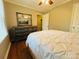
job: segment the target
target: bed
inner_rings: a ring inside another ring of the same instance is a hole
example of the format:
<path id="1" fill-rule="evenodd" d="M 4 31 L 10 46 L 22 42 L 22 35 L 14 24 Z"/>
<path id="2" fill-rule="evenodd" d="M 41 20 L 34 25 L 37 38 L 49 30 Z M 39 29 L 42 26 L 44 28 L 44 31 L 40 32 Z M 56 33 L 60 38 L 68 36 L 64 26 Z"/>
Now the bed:
<path id="1" fill-rule="evenodd" d="M 55 30 L 44 30 L 46 31 L 42 31 L 31 33 L 28 37 L 26 42 L 26 46 L 28 44 L 30 49 L 31 49 L 32 52 L 35 58 L 36 59 L 79 59 L 79 33 L 73 33 L 61 31 Z"/>

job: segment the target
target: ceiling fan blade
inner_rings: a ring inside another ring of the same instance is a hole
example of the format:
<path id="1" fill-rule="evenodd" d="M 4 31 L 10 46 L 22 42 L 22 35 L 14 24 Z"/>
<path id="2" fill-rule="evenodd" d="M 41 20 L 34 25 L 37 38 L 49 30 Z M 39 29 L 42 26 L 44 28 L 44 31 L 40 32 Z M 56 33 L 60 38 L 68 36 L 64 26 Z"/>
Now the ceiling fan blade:
<path id="1" fill-rule="evenodd" d="M 53 1 L 52 0 L 48 0 L 48 4 L 52 5 L 53 3 Z M 40 2 L 39 5 L 42 5 L 44 3 Z"/>
<path id="2" fill-rule="evenodd" d="M 51 5 L 54 3 L 52 2 L 54 1 L 50 0 L 47 2 Z"/>
<path id="3" fill-rule="evenodd" d="M 42 5 L 42 2 L 40 2 L 39 5 Z"/>

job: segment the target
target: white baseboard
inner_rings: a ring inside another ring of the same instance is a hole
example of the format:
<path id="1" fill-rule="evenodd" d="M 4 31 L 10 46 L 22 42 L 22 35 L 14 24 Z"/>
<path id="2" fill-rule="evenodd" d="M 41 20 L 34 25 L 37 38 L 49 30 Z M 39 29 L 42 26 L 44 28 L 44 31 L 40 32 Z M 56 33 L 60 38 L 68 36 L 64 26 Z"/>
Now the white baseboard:
<path id="1" fill-rule="evenodd" d="M 4 59 L 7 59 L 8 55 L 10 49 L 11 43 L 9 43 L 7 51 L 5 55 Z"/>

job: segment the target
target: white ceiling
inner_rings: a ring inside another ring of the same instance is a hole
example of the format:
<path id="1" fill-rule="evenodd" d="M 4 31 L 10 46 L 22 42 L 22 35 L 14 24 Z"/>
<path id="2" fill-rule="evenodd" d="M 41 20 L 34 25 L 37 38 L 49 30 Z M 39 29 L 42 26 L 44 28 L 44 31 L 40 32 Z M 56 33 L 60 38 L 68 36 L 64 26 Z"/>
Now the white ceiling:
<path id="1" fill-rule="evenodd" d="M 27 7 L 36 11 L 43 13 L 45 13 L 49 11 L 54 7 L 62 4 L 70 1 L 71 0 L 51 0 L 54 1 L 54 4 L 50 5 L 43 4 L 40 6 L 38 5 L 41 0 L 5 0 L 5 1 L 15 4 L 20 5 L 26 7 Z"/>

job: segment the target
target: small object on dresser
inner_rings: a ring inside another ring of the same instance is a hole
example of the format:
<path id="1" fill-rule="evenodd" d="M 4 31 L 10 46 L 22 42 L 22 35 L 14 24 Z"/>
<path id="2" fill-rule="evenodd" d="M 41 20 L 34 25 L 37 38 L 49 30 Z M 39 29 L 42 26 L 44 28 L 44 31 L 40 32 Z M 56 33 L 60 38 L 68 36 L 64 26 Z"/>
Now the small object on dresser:
<path id="1" fill-rule="evenodd" d="M 13 27 L 10 29 L 9 30 L 10 41 L 13 42 L 20 41 L 18 40 L 23 40 L 27 39 L 27 36 L 31 33 L 37 31 L 37 26 L 26 26 L 28 27 L 22 26 L 18 26 L 20 27 Z"/>

